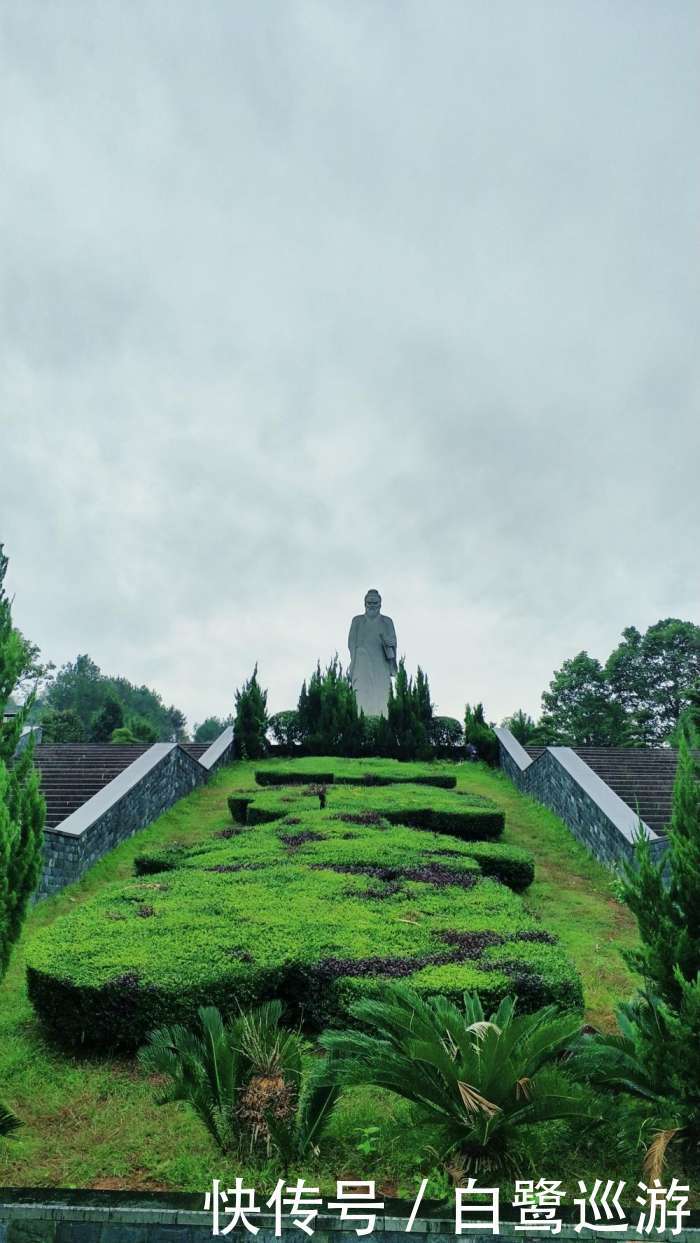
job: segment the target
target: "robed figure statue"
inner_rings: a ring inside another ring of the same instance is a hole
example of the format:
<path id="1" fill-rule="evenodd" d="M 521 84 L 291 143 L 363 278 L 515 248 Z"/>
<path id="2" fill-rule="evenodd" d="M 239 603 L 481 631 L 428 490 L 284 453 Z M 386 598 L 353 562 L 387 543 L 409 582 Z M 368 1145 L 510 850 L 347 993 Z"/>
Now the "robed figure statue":
<path id="1" fill-rule="evenodd" d="M 359 706 L 366 715 L 386 715 L 391 679 L 397 672 L 396 652 L 398 648 L 393 620 L 381 614 L 381 597 L 378 591 L 371 589 L 365 596 L 365 613 L 352 618 L 348 641 L 351 659 L 349 673 Z"/>

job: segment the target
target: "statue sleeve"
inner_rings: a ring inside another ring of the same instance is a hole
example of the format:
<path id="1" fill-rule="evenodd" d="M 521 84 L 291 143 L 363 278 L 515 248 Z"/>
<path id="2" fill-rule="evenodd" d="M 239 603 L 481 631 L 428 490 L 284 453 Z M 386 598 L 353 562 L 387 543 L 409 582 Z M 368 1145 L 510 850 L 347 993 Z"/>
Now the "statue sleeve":
<path id="1" fill-rule="evenodd" d="M 391 618 L 387 618 L 383 640 L 385 651 L 390 667 L 392 675 L 397 674 L 397 643 L 395 627 Z M 388 654 L 386 651 L 387 648 L 391 650 Z"/>
<path id="2" fill-rule="evenodd" d="M 354 659 L 357 631 L 357 626 L 358 618 L 354 617 L 351 623 L 348 639 L 348 644 L 351 660 L 350 670 L 352 667 L 352 663 Z"/>

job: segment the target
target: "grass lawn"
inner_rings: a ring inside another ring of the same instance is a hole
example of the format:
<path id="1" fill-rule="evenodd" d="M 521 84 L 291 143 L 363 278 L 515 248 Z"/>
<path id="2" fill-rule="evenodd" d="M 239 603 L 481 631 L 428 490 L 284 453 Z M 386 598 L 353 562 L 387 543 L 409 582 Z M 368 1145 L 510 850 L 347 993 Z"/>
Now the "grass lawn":
<path id="1" fill-rule="evenodd" d="M 154 1105 L 155 1086 L 129 1060 L 64 1057 L 43 1040 L 26 993 L 24 969 L 26 946 L 37 930 L 99 893 L 107 883 L 132 877 L 134 858 L 145 850 L 157 851 L 175 842 L 195 845 L 205 824 L 209 832 L 231 826 L 226 798 L 233 788 L 255 788 L 254 772 L 259 763 L 231 766 L 97 864 L 79 884 L 38 905 L 31 914 L 0 993 L 0 1098 L 17 1112 L 24 1124 L 15 1140 L 0 1144 L 0 1182 L 4 1185 L 206 1189 L 213 1176 L 230 1177 L 232 1172 L 187 1107 Z M 536 857 L 536 881 L 521 899 L 531 915 L 558 936 L 583 978 L 587 1018 L 598 1025 L 612 1027 L 614 1002 L 631 994 L 635 982 L 622 963 L 618 948 L 634 941 L 634 922 L 615 900 L 609 873 L 594 862 L 555 816 L 519 794 L 504 776 L 477 765 L 444 766 L 444 771 L 458 775 L 457 790 L 490 798 L 506 813 L 506 830 L 501 841 L 526 848 Z M 354 1089 L 341 1104 L 312 1175 L 325 1191 L 332 1190 L 336 1178 L 376 1177 L 385 1194 L 414 1191 L 419 1169 L 430 1172 L 430 1158 L 420 1157 L 403 1105 L 373 1089 Z M 238 1162 L 236 1171 L 260 1187 L 273 1186 L 279 1173 L 273 1159 L 267 1171 L 256 1161 Z M 568 1160 L 570 1176 L 584 1177 L 586 1160 L 575 1156 Z M 446 1190 L 437 1174 L 429 1188 L 433 1195 Z"/>

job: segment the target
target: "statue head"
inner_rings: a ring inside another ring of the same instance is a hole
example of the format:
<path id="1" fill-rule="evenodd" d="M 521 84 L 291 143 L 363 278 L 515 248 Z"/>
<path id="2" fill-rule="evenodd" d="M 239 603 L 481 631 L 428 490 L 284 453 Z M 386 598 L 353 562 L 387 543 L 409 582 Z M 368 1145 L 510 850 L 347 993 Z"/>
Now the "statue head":
<path id="1" fill-rule="evenodd" d="M 366 616 L 375 617 L 380 614 L 381 604 L 381 597 L 379 593 L 376 589 L 369 589 L 364 598 Z"/>

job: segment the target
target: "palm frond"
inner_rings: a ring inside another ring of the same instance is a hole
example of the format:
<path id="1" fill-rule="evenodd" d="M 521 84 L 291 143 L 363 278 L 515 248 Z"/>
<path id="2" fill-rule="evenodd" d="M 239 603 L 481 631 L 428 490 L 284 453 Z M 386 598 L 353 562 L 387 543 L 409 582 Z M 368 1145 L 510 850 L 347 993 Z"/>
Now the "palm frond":
<path id="1" fill-rule="evenodd" d="M 12 1137 L 20 1127 L 21 1123 L 19 1119 L 11 1110 L 0 1102 L 0 1136 L 7 1138 Z"/>
<path id="2" fill-rule="evenodd" d="M 643 1165 L 643 1174 L 646 1182 L 651 1185 L 654 1180 L 660 1180 L 664 1168 L 667 1150 L 669 1146 L 680 1132 L 681 1128 L 677 1127 L 658 1131 L 654 1136 L 645 1154 Z"/>

